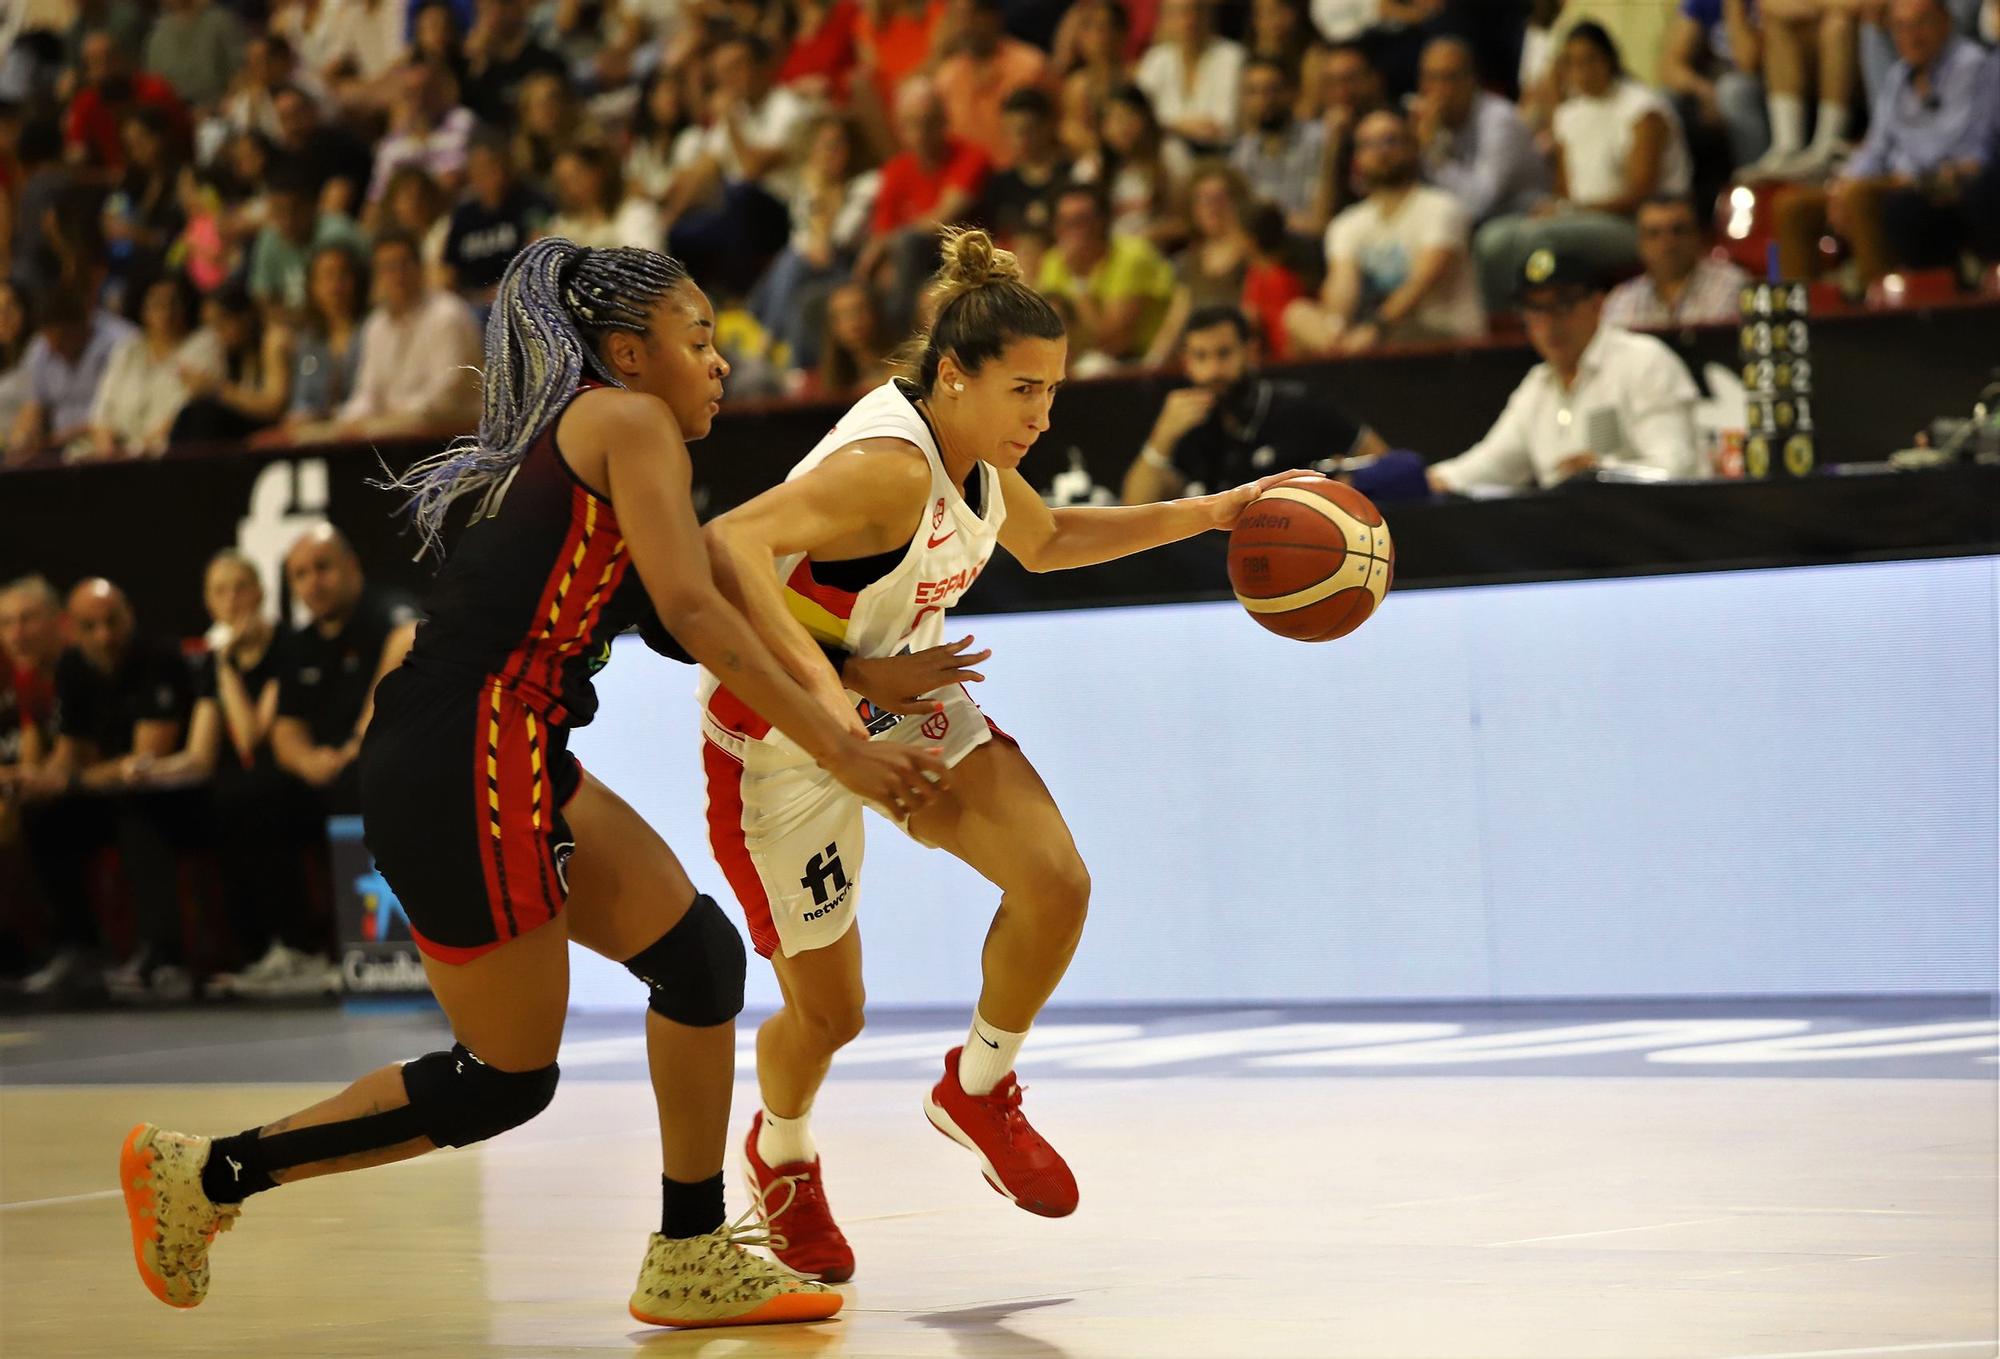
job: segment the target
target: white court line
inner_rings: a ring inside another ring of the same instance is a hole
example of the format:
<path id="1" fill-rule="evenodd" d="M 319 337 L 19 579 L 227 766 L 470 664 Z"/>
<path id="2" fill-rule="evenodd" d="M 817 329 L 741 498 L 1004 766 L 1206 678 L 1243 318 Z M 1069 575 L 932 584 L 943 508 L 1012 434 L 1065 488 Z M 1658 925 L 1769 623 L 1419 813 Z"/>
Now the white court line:
<path id="1" fill-rule="evenodd" d="M 1985 1348 L 1989 1354 L 2000 1349 L 2000 1340 L 1975 1340 L 1956 1342 L 1926 1343 L 1872 1347 L 1727 1356 L 1726 1359 L 1840 1359 L 1844 1356 L 1893 1355 L 1958 1351 Z"/>
<path id="2" fill-rule="evenodd" d="M 64 1196 L 0 1203 L 0 1212 L 4 1212 L 90 1201 L 122 1195 L 121 1189 L 111 1189 Z"/>
<path id="3" fill-rule="evenodd" d="M 1674 1227 L 1704 1223 L 1729 1221 L 1731 1219 L 1716 1217 L 1621 1228 L 1511 1240 L 1494 1243 L 1485 1243 L 1485 1248 L 1503 1247 L 1551 1241 L 1570 1240 L 1617 1234 L 1665 1229 Z"/>

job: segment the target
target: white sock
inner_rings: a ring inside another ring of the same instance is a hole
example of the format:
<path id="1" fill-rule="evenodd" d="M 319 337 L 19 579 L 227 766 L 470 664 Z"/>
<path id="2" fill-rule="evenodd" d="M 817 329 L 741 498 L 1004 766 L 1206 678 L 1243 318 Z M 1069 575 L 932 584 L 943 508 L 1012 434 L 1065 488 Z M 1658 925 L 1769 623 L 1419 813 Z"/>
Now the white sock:
<path id="1" fill-rule="evenodd" d="M 762 1115 L 757 1142 L 757 1155 L 768 1168 L 814 1161 L 818 1155 L 809 1127 L 809 1110 L 790 1118 L 775 1116 L 767 1105 L 762 1107 Z"/>
<path id="2" fill-rule="evenodd" d="M 1844 103 L 1822 101 L 1818 104 L 1813 149 L 1831 152 L 1839 141 L 1844 138 L 1848 115 L 1848 108 Z"/>
<path id="3" fill-rule="evenodd" d="M 958 1078 L 962 1089 L 969 1095 L 986 1096 L 1014 1068 L 1016 1056 L 1027 1035 L 1026 1031 L 1015 1033 L 995 1027 L 976 1013 L 958 1064 Z"/>
<path id="4" fill-rule="evenodd" d="M 1804 148 L 1805 106 L 1802 96 L 1777 93 L 1771 93 L 1767 100 L 1772 136 L 1770 151 L 1774 154 L 1795 153 Z"/>

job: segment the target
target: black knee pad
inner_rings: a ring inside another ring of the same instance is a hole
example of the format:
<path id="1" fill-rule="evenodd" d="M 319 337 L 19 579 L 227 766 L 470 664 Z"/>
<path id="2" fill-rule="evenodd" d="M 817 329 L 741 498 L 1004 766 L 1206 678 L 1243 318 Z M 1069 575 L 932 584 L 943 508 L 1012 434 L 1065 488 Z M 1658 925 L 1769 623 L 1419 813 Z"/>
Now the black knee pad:
<path id="1" fill-rule="evenodd" d="M 509 1072 L 490 1067 L 461 1043 L 446 1052 L 432 1053 L 402 1066 L 402 1074 L 412 1110 L 424 1136 L 439 1146 L 461 1147 L 483 1141 L 531 1120 L 550 1104 L 559 1079 L 557 1064 L 526 1072 Z"/>
<path id="2" fill-rule="evenodd" d="M 679 922 L 651 946 L 623 964 L 650 988 L 649 1008 L 672 1021 L 693 1027 L 709 1027 L 730 1021 L 743 1009 L 746 952 L 739 932 L 711 897 L 700 893 Z"/>

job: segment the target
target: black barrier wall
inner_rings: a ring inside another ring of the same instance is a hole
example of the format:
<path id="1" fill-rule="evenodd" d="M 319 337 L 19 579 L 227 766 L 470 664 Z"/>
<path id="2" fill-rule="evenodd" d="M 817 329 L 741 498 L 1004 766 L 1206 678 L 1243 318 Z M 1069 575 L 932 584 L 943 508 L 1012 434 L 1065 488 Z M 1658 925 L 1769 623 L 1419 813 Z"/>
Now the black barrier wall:
<path id="1" fill-rule="evenodd" d="M 1796 485 L 1726 483 L 1683 487 L 1581 487 L 1499 503 L 1395 506 L 1399 587 L 1991 551 L 2000 540 L 2000 470 L 1968 470 L 1886 476 L 1824 477 Z M 275 588 L 281 555 L 306 525 L 328 518 L 352 536 L 376 585 L 418 597 L 428 574 L 393 515 L 395 498 L 368 483 L 382 474 L 378 455 L 398 467 L 431 449 L 411 442 L 374 449 L 342 446 L 19 472 L 0 476 L 0 579 L 38 570 L 64 588 L 85 575 L 108 575 L 129 592 L 148 631 L 193 636 L 206 627 L 199 600 L 201 565 L 218 548 L 234 544 L 260 564 Z M 1833 374 L 1819 399 L 1826 462 L 1869 462 L 1905 445 L 1934 415 L 1964 412 L 2000 357 L 2000 313 L 1988 307 L 1831 318 L 1814 326 L 1821 373 Z M 1460 451 L 1483 434 L 1534 358 L 1523 348 L 1484 347 L 1434 355 L 1396 355 L 1296 368 L 1396 444 L 1438 459 Z M 999 562 L 968 603 L 978 612 L 1226 594 L 1218 534 L 1134 561 L 1035 578 Z M 1022 469 L 1040 487 L 1079 461 L 1098 485 L 1117 487 L 1172 382 L 1156 375 L 1075 384 L 1059 400 L 1054 425 Z M 727 412 L 693 453 L 703 513 L 713 514 L 776 482 L 829 429 L 840 408 L 824 405 Z M 1673 337 L 1698 376 L 1707 362 L 1734 363 L 1736 331 L 1727 327 Z"/>

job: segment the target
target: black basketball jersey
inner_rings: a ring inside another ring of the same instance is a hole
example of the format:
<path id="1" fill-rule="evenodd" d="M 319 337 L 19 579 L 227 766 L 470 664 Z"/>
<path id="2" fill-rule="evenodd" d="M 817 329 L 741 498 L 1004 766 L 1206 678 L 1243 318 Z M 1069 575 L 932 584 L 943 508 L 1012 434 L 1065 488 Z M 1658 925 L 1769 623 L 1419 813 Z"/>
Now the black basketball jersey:
<path id="1" fill-rule="evenodd" d="M 630 558 L 611 502 L 582 483 L 559 453 L 555 436 L 560 411 L 530 447 L 494 509 L 467 528 L 425 598 L 427 621 L 420 626 L 406 664 L 419 675 L 468 680 L 482 688 L 495 683 L 550 723 L 575 727 L 591 721 L 598 701 L 590 678 L 609 660 L 612 638 L 636 624 L 654 649 L 684 660 L 657 620 Z M 576 395 L 602 385 L 587 382 Z"/>

